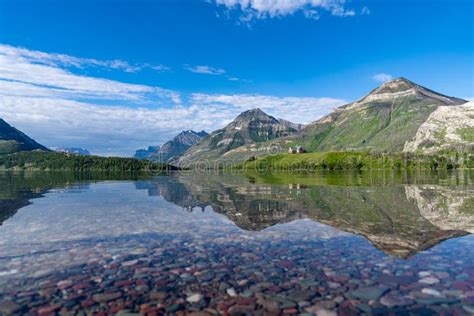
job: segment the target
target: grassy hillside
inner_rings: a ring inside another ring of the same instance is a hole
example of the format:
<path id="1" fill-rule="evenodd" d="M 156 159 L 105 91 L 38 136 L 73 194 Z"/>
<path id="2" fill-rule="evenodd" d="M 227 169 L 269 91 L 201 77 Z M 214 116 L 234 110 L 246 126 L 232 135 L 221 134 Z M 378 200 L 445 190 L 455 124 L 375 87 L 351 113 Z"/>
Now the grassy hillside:
<path id="1" fill-rule="evenodd" d="M 406 141 L 414 137 L 419 127 L 437 107 L 431 99 L 425 100 L 412 96 L 388 101 L 378 101 L 370 102 L 361 107 L 343 111 L 334 114 L 331 122 L 318 122 L 307 127 L 300 138 L 295 140 L 312 151 L 358 150 L 373 149 L 381 151 L 401 152 Z"/>
<path id="2" fill-rule="evenodd" d="M 315 152 L 317 153 L 294 154 L 282 154 L 265 157 L 244 163 L 237 167 L 262 172 L 268 172 L 274 170 L 303 170 L 307 171 L 316 170 L 346 170 L 393 169 L 454 169 L 463 168 L 470 169 L 474 168 L 474 156 L 467 153 L 449 153 L 434 155 L 417 155 L 404 153 L 396 154 L 379 154 L 367 152 Z"/>
<path id="3" fill-rule="evenodd" d="M 163 164 L 129 158 L 107 157 L 71 155 L 64 153 L 37 151 L 21 152 L 10 154 L 0 155 L 0 170 L 56 170 L 79 171 L 160 171 L 169 168 L 175 168 Z"/>

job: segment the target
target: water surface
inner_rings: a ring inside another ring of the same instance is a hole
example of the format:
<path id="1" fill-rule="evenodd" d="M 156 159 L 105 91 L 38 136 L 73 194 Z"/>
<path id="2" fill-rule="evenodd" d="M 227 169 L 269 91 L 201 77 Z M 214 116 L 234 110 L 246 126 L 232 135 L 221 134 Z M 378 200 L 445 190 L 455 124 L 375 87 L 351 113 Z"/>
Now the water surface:
<path id="1" fill-rule="evenodd" d="M 75 175 L 59 173 L 40 173 L 0 174 L 0 297 L 0 314 L 107 313 L 173 314 L 184 311 L 205 314 L 319 314 L 323 315 L 380 314 L 438 314 L 467 315 L 474 310 L 474 237 L 474 176 L 467 171 L 446 174 L 336 173 L 309 175 L 274 175 L 258 176 L 175 174 L 164 176 Z"/>

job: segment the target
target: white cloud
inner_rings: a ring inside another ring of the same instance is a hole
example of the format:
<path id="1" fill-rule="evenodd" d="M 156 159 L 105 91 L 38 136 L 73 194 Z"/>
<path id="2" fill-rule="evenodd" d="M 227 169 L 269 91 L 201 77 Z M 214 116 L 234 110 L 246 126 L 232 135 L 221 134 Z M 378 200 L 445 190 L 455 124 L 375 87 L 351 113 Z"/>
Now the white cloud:
<path id="1" fill-rule="evenodd" d="M 108 155 L 132 155 L 136 149 L 165 142 L 181 131 L 189 129 L 211 131 L 225 126 L 244 110 L 258 107 L 276 117 L 298 122 L 307 123 L 330 112 L 334 107 L 344 104 L 344 101 L 330 98 L 300 98 L 292 97 L 282 98 L 258 95 L 220 95 L 192 94 L 190 105 L 156 109 L 134 108 L 123 106 L 107 106 L 55 98 L 0 95 L 1 108 L 0 116 L 13 125 L 47 146 L 71 146 L 87 148 L 95 154 Z"/>
<path id="2" fill-rule="evenodd" d="M 206 105 L 218 109 L 230 109 L 233 113 L 228 119 L 226 123 L 230 122 L 234 117 L 243 111 L 254 108 L 259 108 L 271 115 L 279 118 L 283 118 L 298 123 L 309 123 L 329 113 L 337 107 L 348 102 L 340 99 L 330 98 L 296 97 L 281 97 L 252 94 L 236 94 L 232 95 L 220 94 L 205 94 L 197 93 L 191 95 L 190 101 L 195 105 L 201 106 Z"/>
<path id="3" fill-rule="evenodd" d="M 380 73 L 373 75 L 371 78 L 377 82 L 381 82 L 381 83 L 389 81 L 393 79 L 393 76 L 389 74 L 384 73 Z"/>
<path id="4" fill-rule="evenodd" d="M 39 92 L 42 89 L 54 91 L 55 94 L 60 94 L 64 97 L 71 98 L 82 98 L 84 97 L 98 99 L 146 101 L 151 97 L 164 100 L 168 98 L 171 102 L 180 103 L 180 96 L 177 92 L 158 87 L 154 87 L 143 85 L 129 84 L 106 79 L 77 75 L 64 68 L 60 68 L 59 64 L 72 64 L 76 62 L 75 57 L 63 55 L 55 55 L 8 46 L 0 45 L 0 77 L 2 88 L 6 85 L 12 86 L 16 83 L 15 90 L 25 88 L 29 84 L 28 90 L 34 89 Z M 118 62 L 112 67 L 122 67 Z"/>
<path id="5" fill-rule="evenodd" d="M 216 68 L 209 66 L 205 65 L 201 65 L 193 66 L 186 65 L 185 68 L 186 69 L 194 73 L 204 74 L 215 75 L 222 75 L 226 73 L 226 72 L 224 69 L 220 68 Z"/>
<path id="6" fill-rule="evenodd" d="M 366 6 L 364 6 L 361 10 L 361 15 L 370 15 L 370 13 L 371 13 L 369 8 Z"/>
<path id="7" fill-rule="evenodd" d="M 5 120 L 47 146 L 77 146 L 87 148 L 95 154 L 108 155 L 132 155 L 134 150 L 149 145 L 158 144 L 168 140 L 180 130 L 192 128 L 198 128 L 202 125 L 207 128 L 211 127 L 208 116 L 203 108 L 199 111 L 192 107 L 179 107 L 153 109 L 135 108 L 124 106 L 107 106 L 62 99 L 52 98 L 0 96 L 1 107 L 0 114 Z"/>
<path id="8" fill-rule="evenodd" d="M 227 70 L 225 70 L 221 68 L 217 68 L 206 65 L 198 65 L 196 66 L 184 65 L 184 68 L 189 71 L 194 73 L 211 75 L 224 76 L 228 81 L 251 82 L 248 80 L 239 78 L 235 76 L 228 75 L 226 71 Z"/>
<path id="9" fill-rule="evenodd" d="M 335 16 L 345 17 L 346 16 L 354 16 L 356 12 L 352 9 L 346 9 L 345 4 L 347 0 L 213 0 L 216 4 L 230 10 L 235 9 L 240 10 L 243 14 L 240 22 L 247 23 L 254 19 L 261 19 L 279 17 L 291 15 L 301 10 L 306 18 L 319 19 L 319 11 L 326 11 Z"/>
<path id="10" fill-rule="evenodd" d="M 344 104 L 343 100 L 328 98 L 290 97 L 238 94 L 233 95 L 196 93 L 190 95 L 183 103 L 179 92 L 146 85 L 134 85 L 106 79 L 77 75 L 56 64 L 48 64 L 25 57 L 28 53 L 22 52 L 22 56 L 12 53 L 5 54 L 0 51 L 0 117 L 46 146 L 73 147 L 81 147 L 89 149 L 93 154 L 108 155 L 132 155 L 136 149 L 165 142 L 181 131 L 189 129 L 213 131 L 226 125 L 244 110 L 259 107 L 271 115 L 300 123 L 310 122 L 328 113 L 335 107 Z M 42 55 L 48 62 L 49 55 Z"/>
<path id="11" fill-rule="evenodd" d="M 110 60 L 101 60 L 89 58 L 81 58 L 62 54 L 48 53 L 0 44 L 0 54 L 6 56 L 14 57 L 14 58 L 26 60 L 30 62 L 53 66 L 81 68 L 92 67 L 99 67 L 119 70 L 132 73 L 140 71 L 144 69 L 151 69 L 160 72 L 170 71 L 170 68 L 161 64 L 155 65 L 147 63 L 137 64 L 130 64 L 129 62 L 118 59 Z"/>

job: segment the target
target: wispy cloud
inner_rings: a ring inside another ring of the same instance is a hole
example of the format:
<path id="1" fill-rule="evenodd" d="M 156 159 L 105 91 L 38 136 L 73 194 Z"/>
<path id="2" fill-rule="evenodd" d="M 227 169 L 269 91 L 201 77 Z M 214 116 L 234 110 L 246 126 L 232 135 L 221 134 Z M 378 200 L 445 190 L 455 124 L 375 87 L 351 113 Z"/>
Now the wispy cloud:
<path id="1" fill-rule="evenodd" d="M 373 74 L 372 78 L 374 81 L 382 83 L 385 82 L 389 81 L 393 79 L 393 76 L 389 74 L 383 73 L 379 73 L 374 75 Z"/>
<path id="2" fill-rule="evenodd" d="M 240 22 L 247 23 L 255 19 L 262 19 L 280 17 L 291 15 L 299 11 L 303 13 L 305 17 L 313 19 L 319 19 L 320 13 L 322 10 L 334 16 L 344 17 L 356 15 L 355 10 L 346 8 L 346 0 L 264 0 L 214 0 L 215 4 L 225 7 L 228 10 L 235 10 L 241 13 Z"/>
<path id="3" fill-rule="evenodd" d="M 139 101 L 150 101 L 152 97 L 163 100 L 168 99 L 174 103 L 180 103 L 180 94 L 174 91 L 152 86 L 129 84 L 111 80 L 86 76 L 75 74 L 63 67 L 78 63 L 77 58 L 70 56 L 31 51 L 21 48 L 15 48 L 10 46 L 0 45 L 0 83 L 4 89 L 6 85 L 18 93 L 22 88 L 39 94 L 52 93 L 67 98 L 84 98 Z M 112 67 L 123 67 L 122 63 L 113 63 Z M 12 90 L 4 90 L 5 94 Z"/>
<path id="4" fill-rule="evenodd" d="M 232 95 L 198 93 L 183 97 L 180 92 L 147 85 L 135 85 L 102 78 L 79 75 L 67 70 L 63 64 L 49 62 L 52 57 L 47 54 L 32 58 L 30 53 L 23 51 L 20 57 L 10 49 L 9 53 L 0 52 L 0 117 L 30 135 L 45 146 L 80 147 L 86 148 L 95 154 L 108 155 L 132 155 L 136 149 L 165 142 L 182 130 L 189 129 L 213 131 L 226 125 L 244 110 L 259 107 L 274 116 L 302 123 L 307 123 L 329 113 L 334 107 L 344 104 L 343 100 L 329 98 L 281 97 L 261 95 L 236 94 Z"/>
<path id="5" fill-rule="evenodd" d="M 194 73 L 210 75 L 221 76 L 225 77 L 227 80 L 232 81 L 246 82 L 250 82 L 250 80 L 238 78 L 238 77 L 227 74 L 227 72 L 225 69 L 221 68 L 212 67 L 207 65 L 200 65 L 194 66 L 188 65 L 184 65 L 184 68 L 189 71 Z"/>
<path id="6" fill-rule="evenodd" d="M 132 64 L 126 61 L 118 59 L 110 60 L 102 60 L 90 58 L 81 58 L 63 54 L 48 53 L 5 45 L 0 45 L 0 54 L 3 55 L 25 60 L 30 62 L 59 67 L 73 67 L 82 69 L 88 67 L 98 67 L 112 69 L 132 73 L 140 71 L 144 69 L 151 69 L 160 72 L 170 71 L 170 68 L 162 64 L 138 63 Z"/>
<path id="7" fill-rule="evenodd" d="M 186 69 L 194 73 L 204 74 L 215 75 L 222 75 L 226 73 L 226 72 L 224 69 L 220 68 L 215 68 L 210 66 L 204 65 L 199 65 L 195 66 L 185 65 L 185 69 Z"/>

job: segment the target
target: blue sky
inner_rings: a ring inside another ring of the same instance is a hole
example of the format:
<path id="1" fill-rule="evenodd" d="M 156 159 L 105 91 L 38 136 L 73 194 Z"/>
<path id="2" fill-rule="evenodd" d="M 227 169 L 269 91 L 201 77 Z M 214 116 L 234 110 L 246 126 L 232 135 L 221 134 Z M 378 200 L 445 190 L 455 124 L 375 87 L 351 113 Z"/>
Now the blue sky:
<path id="1" fill-rule="evenodd" d="M 187 128 L 212 130 L 223 126 L 241 111 L 258 106 L 270 114 L 299 122 L 313 121 L 340 105 L 359 98 L 388 78 L 401 76 L 446 94 L 466 98 L 474 97 L 474 30 L 473 1 L 465 0 L 444 1 L 412 0 L 389 1 L 339 0 L 250 0 L 126 1 L 122 0 L 84 1 L 50 1 L 0 0 L 0 84 L 2 103 L 0 116 L 48 146 L 81 146 L 101 155 L 131 155 L 135 149 L 164 142 L 179 130 Z"/>

